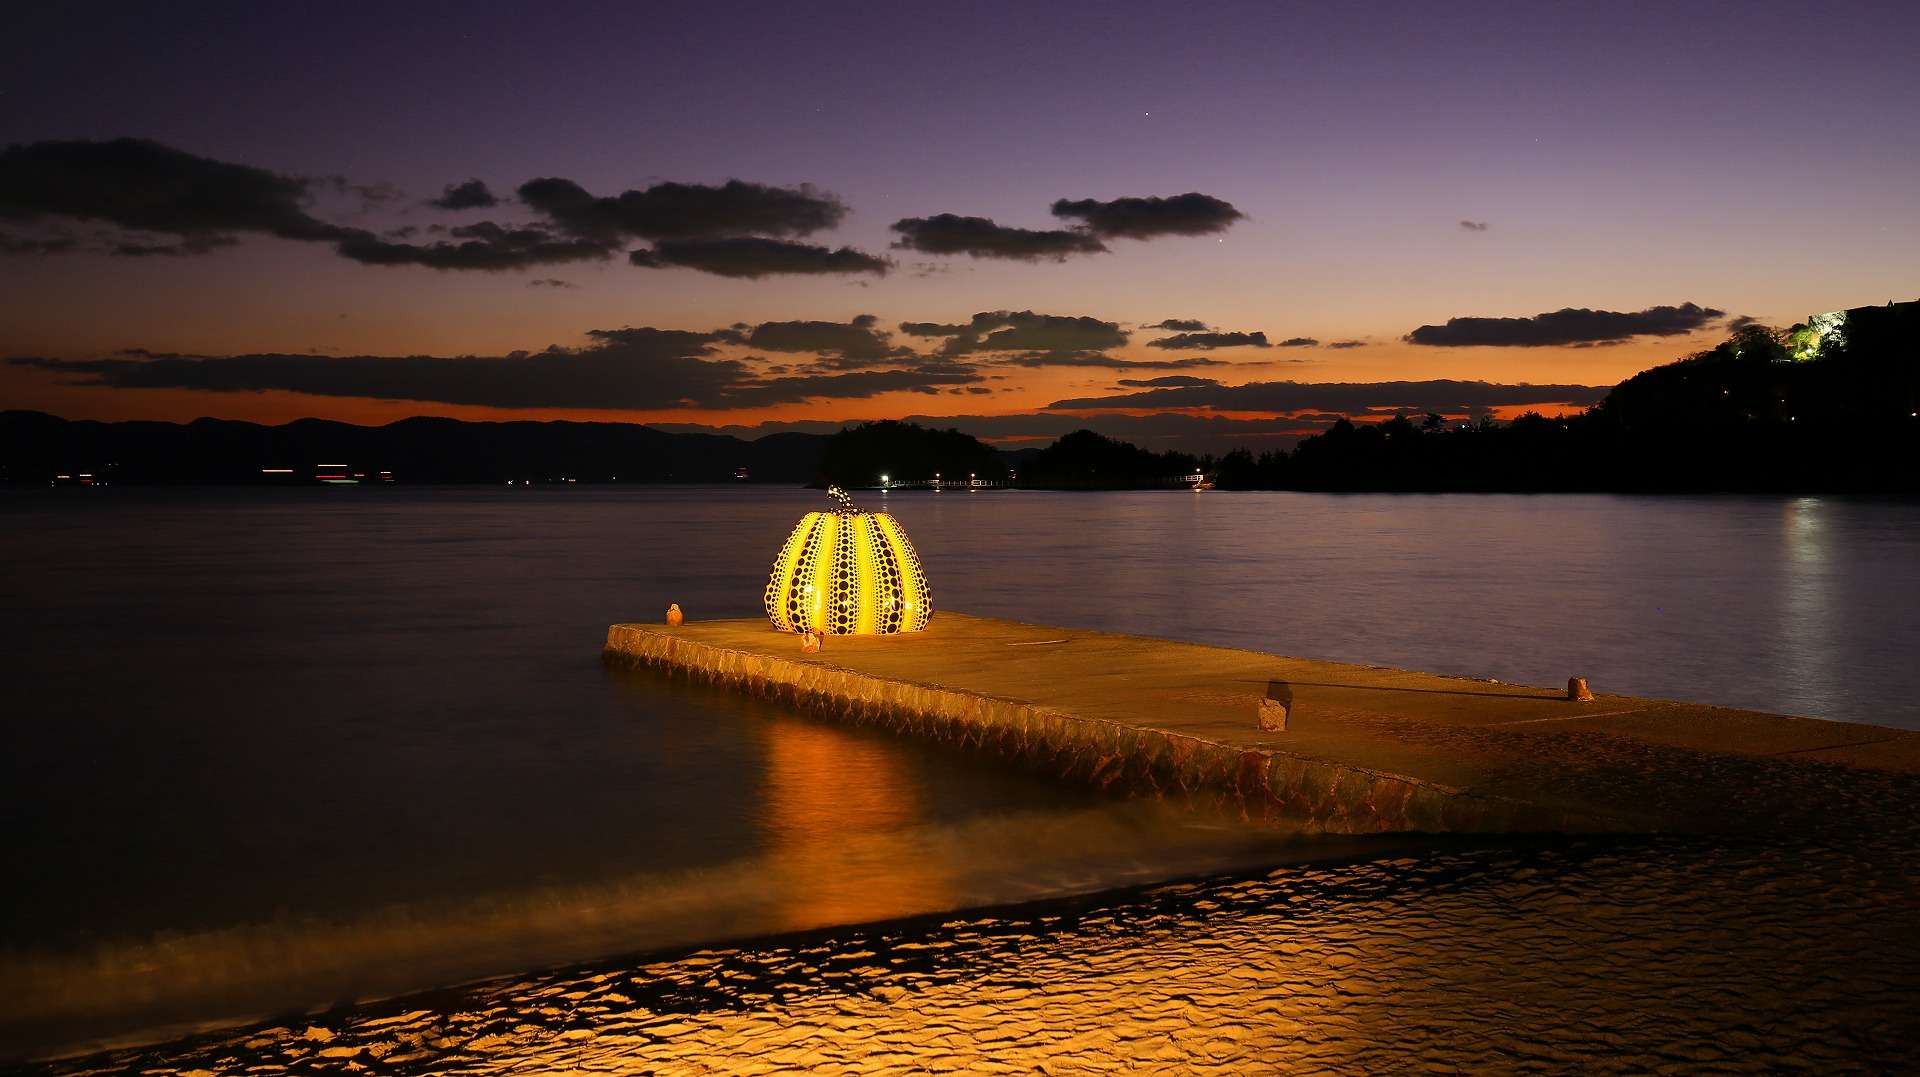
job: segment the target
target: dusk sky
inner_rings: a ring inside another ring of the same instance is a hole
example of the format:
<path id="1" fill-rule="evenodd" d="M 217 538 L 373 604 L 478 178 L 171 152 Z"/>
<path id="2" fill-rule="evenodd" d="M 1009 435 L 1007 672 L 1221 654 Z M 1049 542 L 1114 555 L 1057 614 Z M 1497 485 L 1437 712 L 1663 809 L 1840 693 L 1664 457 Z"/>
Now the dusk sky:
<path id="1" fill-rule="evenodd" d="M 996 439 L 1052 436 L 1083 424 L 1156 446 L 1270 445 L 1345 415 L 1589 405 L 1621 378 L 1715 343 L 1741 315 L 1784 326 L 1813 312 L 1920 296 L 1920 9 L 1911 4 L 1386 5 L 683 5 L 289 5 L 47 5 L 11 14 L 0 73 L 0 405 L 84 418 L 389 421 L 415 414 L 693 424 L 752 432 L 921 415 Z"/>

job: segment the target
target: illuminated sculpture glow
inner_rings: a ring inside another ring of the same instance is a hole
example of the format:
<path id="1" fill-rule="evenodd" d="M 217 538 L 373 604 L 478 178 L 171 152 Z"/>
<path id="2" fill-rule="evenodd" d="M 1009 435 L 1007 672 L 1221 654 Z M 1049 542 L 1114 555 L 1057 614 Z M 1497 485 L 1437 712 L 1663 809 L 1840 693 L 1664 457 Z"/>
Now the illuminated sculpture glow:
<path id="1" fill-rule="evenodd" d="M 827 493 L 837 501 L 834 510 L 807 513 L 789 537 L 775 560 L 765 592 L 765 609 L 776 630 L 799 633 L 811 630 L 832 635 L 883 634 L 924 630 L 933 611 L 920 560 L 900 523 L 886 512 L 867 513 L 855 507 L 846 492 L 832 486 Z"/>

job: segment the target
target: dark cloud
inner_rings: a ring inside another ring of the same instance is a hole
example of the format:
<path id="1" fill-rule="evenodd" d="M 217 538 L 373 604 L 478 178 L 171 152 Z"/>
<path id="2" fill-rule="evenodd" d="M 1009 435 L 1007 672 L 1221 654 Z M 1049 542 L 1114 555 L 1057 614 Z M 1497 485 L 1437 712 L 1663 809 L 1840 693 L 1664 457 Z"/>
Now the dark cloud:
<path id="1" fill-rule="evenodd" d="M 125 389 L 158 388 L 229 392 L 281 390 L 322 396 L 406 400 L 512 408 L 612 408 L 673 407 L 716 398 L 749 375 L 744 363 L 696 358 L 701 349 L 662 349 L 639 343 L 604 342 L 582 350 L 559 349 L 494 357 L 367 356 L 321 357 L 285 354 L 213 356 L 176 356 L 55 361 L 15 358 L 9 362 L 48 369 L 79 384 Z"/>
<path id="2" fill-rule="evenodd" d="M 1221 360 L 1199 357 L 1193 357 L 1174 360 L 1126 360 L 1095 352 L 1036 352 L 1032 353 L 1018 353 L 1005 357 L 1000 361 L 1009 365 L 1027 368 L 1054 367 L 1080 367 L 1113 369 L 1170 370 L 1232 365 Z"/>
<path id="3" fill-rule="evenodd" d="M 871 314 L 858 316 L 848 323 L 821 321 L 784 321 L 764 323 L 753 328 L 744 341 L 747 346 L 768 351 L 788 353 L 814 353 L 826 357 L 833 365 L 843 367 L 871 366 L 913 358 L 911 349 L 894 345 L 890 334 L 877 328 L 877 318 Z"/>
<path id="4" fill-rule="evenodd" d="M 638 249 L 629 253 L 630 264 L 646 268 L 684 267 L 730 278 L 758 279 L 770 275 L 870 274 L 885 275 L 893 264 L 888 260 L 845 246 L 837 248 L 752 236 L 730 238 L 661 240 L 651 249 Z"/>
<path id="5" fill-rule="evenodd" d="M 1281 341 L 1275 346 L 1285 348 L 1316 347 L 1321 343 L 1316 338 L 1304 337 L 1293 337 Z"/>
<path id="6" fill-rule="evenodd" d="M 1214 379 L 1183 375 L 1168 375 L 1145 379 L 1117 379 L 1117 385 L 1121 387 L 1142 388 L 1148 389 L 1211 386 L 1217 386 L 1222 384 Z"/>
<path id="7" fill-rule="evenodd" d="M 0 233 L 0 255 L 36 255 L 64 253 L 78 249 L 78 241 L 70 235 L 60 234 L 34 236 Z"/>
<path id="8" fill-rule="evenodd" d="M 202 234 L 170 237 L 163 234 L 112 230 L 104 233 L 95 232 L 91 242 L 64 230 L 34 225 L 30 234 L 0 233 L 0 255 L 47 255 L 80 252 L 99 253 L 131 258 L 169 257 L 173 258 L 197 256 L 239 244 L 236 236 L 218 234 Z"/>
<path id="9" fill-rule="evenodd" d="M 527 181 L 517 189 L 520 200 L 552 219 L 557 227 L 578 237 L 614 242 L 634 237 L 650 240 L 710 239 L 751 235 L 800 236 L 836 226 L 847 214 L 847 207 L 833 196 L 806 186 L 783 188 L 733 179 L 720 186 L 667 182 L 609 197 L 595 196 L 570 179 L 549 177 Z"/>
<path id="10" fill-rule="evenodd" d="M 1762 324 L 1759 318 L 1749 315 L 1739 315 L 1728 320 L 1726 328 L 1730 331 L 1737 331 L 1749 326 Z"/>
<path id="11" fill-rule="evenodd" d="M 1245 216 L 1228 202 L 1196 191 L 1170 197 L 1127 197 L 1106 201 L 1092 199 L 1058 200 L 1050 208 L 1054 216 L 1082 220 L 1087 231 L 1104 238 L 1148 239 L 1168 235 L 1191 236 L 1221 232 Z"/>
<path id="12" fill-rule="evenodd" d="M 1654 306 L 1638 312 L 1619 312 L 1570 307 L 1525 318 L 1455 317 L 1443 325 L 1422 325 L 1403 338 L 1409 343 L 1432 346 L 1538 347 L 1625 340 L 1639 336 L 1677 336 L 1694 332 L 1725 316 L 1725 312 L 1688 302 L 1677 306 Z"/>
<path id="13" fill-rule="evenodd" d="M 1073 430 L 1088 429 L 1157 449 L 1172 448 L 1197 452 L 1222 452 L 1239 447 L 1286 447 L 1300 438 L 1324 430 L 1341 417 L 1335 414 L 1311 414 L 1269 419 L 1250 419 L 1176 413 L 1133 415 L 1100 412 L 1084 415 L 1044 413 L 997 415 L 904 415 L 902 420 L 940 429 L 953 428 L 1007 446 L 1042 445 Z M 677 431 L 722 433 L 750 439 L 783 432 L 832 433 L 848 423 L 842 420 L 794 420 L 745 425 L 712 426 L 693 424 L 654 423 L 658 428 Z"/>
<path id="14" fill-rule="evenodd" d="M 196 255 L 233 244 L 242 233 L 332 243 L 339 255 L 366 265 L 414 265 L 443 270 L 501 271 L 610 258 L 635 235 L 655 241 L 654 248 L 630 253 L 632 264 L 656 268 L 680 266 L 728 277 L 753 279 L 776 274 L 886 274 L 892 263 L 849 247 L 831 248 L 764 237 L 805 234 L 837 224 L 848 211 L 838 200 L 807 187 L 782 188 L 734 180 L 718 186 L 668 183 L 598 198 L 569 179 L 539 178 L 519 187 L 521 200 L 548 218 L 546 224 L 518 225 L 486 221 L 442 230 L 448 239 L 414 244 L 411 225 L 385 234 L 323 221 L 307 212 L 316 188 L 358 196 L 364 204 L 390 201 L 398 192 L 389 185 L 353 185 L 341 176 L 312 180 L 197 156 L 147 140 L 36 142 L 0 150 L 0 222 L 105 221 L 129 233 L 104 240 L 109 253 L 135 257 Z M 455 210 L 491 207 L 500 201 L 482 180 L 448 186 L 430 205 Z M 77 248 L 74 241 L 13 234 L 0 241 L 0 253 L 48 253 Z"/>
<path id="15" fill-rule="evenodd" d="M 1258 382 L 1235 386 L 1204 386 L 1156 389 L 1116 395 L 1055 401 L 1048 408 L 1062 410 L 1139 409 L 1204 409 L 1233 412 L 1285 413 L 1314 411 L 1342 414 L 1361 414 L 1384 409 L 1455 414 L 1506 405 L 1549 404 L 1592 405 L 1609 392 L 1609 386 L 1503 384 L 1480 381 L 1434 380 L 1361 383 Z"/>
<path id="16" fill-rule="evenodd" d="M 402 199 L 406 195 L 398 186 L 387 182 L 357 183 L 344 176 L 334 175 L 320 178 L 320 182 L 337 194 L 358 200 L 360 211 L 371 210 Z"/>
<path id="17" fill-rule="evenodd" d="M 933 367 L 904 370 L 866 370 L 829 374 L 811 374 L 768 379 L 730 387 L 713 402 L 703 405 L 718 409 L 742 409 L 813 400 L 861 399 L 899 391 L 934 393 L 944 387 L 979 382 L 984 378 L 971 370 L 946 367 Z"/>
<path id="18" fill-rule="evenodd" d="M 736 327 L 706 332 L 664 329 L 646 326 L 588 330 L 585 334 L 596 346 L 622 348 L 635 357 L 654 357 L 705 356 L 714 354 L 716 344 L 744 344 L 744 338 Z"/>
<path id="19" fill-rule="evenodd" d="M 1021 260 L 1064 259 L 1070 256 L 1105 252 L 1108 248 L 1097 238 L 1081 230 L 1033 230 L 999 225 L 989 218 L 961 216 L 948 213 L 929 217 L 900 219 L 890 227 L 901 236 L 893 247 L 933 254 L 965 254 L 973 257 Z"/>
<path id="20" fill-rule="evenodd" d="M 143 139 L 45 142 L 11 146 L 0 152 L 0 219 L 42 220 L 48 218 L 101 221 L 133 233 L 107 242 L 108 252 L 133 257 L 198 255 L 233 244 L 241 234 L 258 234 L 299 241 L 332 243 L 340 255 L 370 265 L 415 265 L 454 270 L 505 270 L 610 257 L 611 246 L 537 228 L 509 227 L 486 221 L 448 231 L 454 240 L 416 245 L 317 219 L 307 211 L 316 181 L 199 156 Z M 318 181 L 328 188 L 377 202 L 392 199 L 388 185 L 354 185 L 337 176 Z"/>
<path id="21" fill-rule="evenodd" d="M 902 331 L 915 336 L 943 336 L 949 338 L 939 352 L 949 356 L 977 353 L 1045 352 L 1066 355 L 1096 352 L 1126 344 L 1130 335 L 1116 323 L 1084 316 L 1044 315 L 1030 311 L 1006 311 L 978 312 L 965 326 L 936 323 L 902 323 Z"/>
<path id="22" fill-rule="evenodd" d="M 1147 239 L 1168 235 L 1199 235 L 1222 231 L 1244 215 L 1227 202 L 1195 192 L 1172 197 L 1123 198 L 1110 201 L 1058 199 L 1051 208 L 1055 216 L 1080 220 L 1076 228 L 1036 230 L 1002 225 L 989 218 L 944 213 L 935 216 L 902 218 L 890 227 L 901 236 L 894 247 L 934 254 L 965 254 L 973 257 L 1020 260 L 1065 259 L 1071 256 L 1106 252 L 1105 238 Z M 1171 319 L 1157 328 L 1176 329 L 1182 326 L 1204 329 L 1203 323 Z"/>
<path id="23" fill-rule="evenodd" d="M 214 235 L 196 235 L 183 237 L 175 241 L 146 242 L 129 239 L 114 242 L 107 248 L 109 253 L 125 257 L 182 257 L 202 255 L 221 248 L 236 245 L 239 241 L 232 236 Z"/>
<path id="24" fill-rule="evenodd" d="M 499 200 L 482 180 L 475 178 L 462 183 L 446 185 L 441 196 L 428 201 L 429 205 L 442 209 L 455 211 L 478 208 L 492 208 L 499 204 Z"/>
<path id="25" fill-rule="evenodd" d="M 1178 332 L 1195 332 L 1208 330 L 1210 326 L 1199 320 L 1170 318 L 1157 323 L 1143 327 L 1147 329 L 1163 330 Z"/>
<path id="26" fill-rule="evenodd" d="M 265 234 L 293 240 L 339 240 L 352 231 L 313 218 L 305 208 L 311 196 L 310 180 L 195 155 L 147 140 L 124 138 L 107 141 L 49 141 L 12 145 L 0 152 L 0 219 L 29 220 L 56 218 L 105 222 L 132 231 L 169 235 L 211 246 L 237 233 Z"/>
<path id="27" fill-rule="evenodd" d="M 528 283 L 528 287 L 541 287 L 561 289 L 571 289 L 578 286 L 566 280 L 554 278 L 531 279 Z"/>
<path id="28" fill-rule="evenodd" d="M 1205 350 L 1234 347 L 1246 347 L 1267 348 L 1271 346 L 1263 332 L 1189 332 L 1150 341 L 1145 346 L 1170 350 L 1200 349 Z"/>
<path id="29" fill-rule="evenodd" d="M 1330 349 L 1343 350 L 1358 348 L 1365 346 L 1366 342 L 1362 340 L 1343 340 L 1331 342 L 1324 346 Z"/>
<path id="30" fill-rule="evenodd" d="M 635 327 L 588 332 L 591 344 L 580 348 L 551 347 L 539 353 L 515 352 L 495 357 L 359 356 L 332 357 L 298 354 L 203 356 L 128 352 L 104 358 L 63 360 L 26 356 L 7 359 L 8 364 L 48 371 L 73 384 L 129 389 L 182 389 L 219 392 L 284 391 L 334 397 L 405 400 L 501 408 L 654 409 L 696 408 L 726 410 L 814 400 L 859 399 L 897 391 L 928 392 L 985 381 L 976 371 L 954 364 L 937 364 L 909 369 L 773 376 L 742 360 L 713 357 L 717 344 L 738 342 L 738 331 L 696 332 Z"/>
<path id="31" fill-rule="evenodd" d="M 597 241 L 557 235 L 541 227 L 513 228 L 485 221 L 448 230 L 454 240 L 420 244 L 389 241 L 366 232 L 358 232 L 337 242 L 338 254 L 372 266 L 418 265 L 443 270 L 508 271 L 543 265 L 608 259 L 613 249 Z"/>
<path id="32" fill-rule="evenodd" d="M 909 335 L 924 337 L 953 337 L 968 333 L 971 327 L 965 323 L 902 322 L 899 327 L 901 331 Z"/>
<path id="33" fill-rule="evenodd" d="M 1491 228 L 1488 222 L 1463 219 L 1458 222 L 1460 228 L 1467 231 L 1479 233 L 1488 231 Z"/>

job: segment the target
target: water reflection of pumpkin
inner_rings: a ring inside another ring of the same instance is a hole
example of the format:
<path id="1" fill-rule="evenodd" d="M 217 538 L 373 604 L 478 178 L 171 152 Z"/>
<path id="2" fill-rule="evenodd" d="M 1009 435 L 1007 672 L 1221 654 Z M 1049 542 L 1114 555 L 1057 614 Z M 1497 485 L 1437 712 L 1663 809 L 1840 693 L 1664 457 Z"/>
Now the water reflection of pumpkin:
<path id="1" fill-rule="evenodd" d="M 950 906 L 956 898 L 952 872 L 924 847 L 927 822 L 917 779 L 895 744 L 803 719 L 766 722 L 762 830 L 769 876 L 792 927 L 858 922 Z"/>

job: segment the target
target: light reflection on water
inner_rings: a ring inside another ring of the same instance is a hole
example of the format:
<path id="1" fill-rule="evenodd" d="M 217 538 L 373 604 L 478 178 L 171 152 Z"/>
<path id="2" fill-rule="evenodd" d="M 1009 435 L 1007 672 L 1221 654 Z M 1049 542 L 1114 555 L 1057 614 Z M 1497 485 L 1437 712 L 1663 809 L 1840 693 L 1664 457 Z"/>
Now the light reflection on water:
<path id="1" fill-rule="evenodd" d="M 764 727 L 767 746 L 763 793 L 765 808 L 763 826 L 773 872 L 780 877 L 819 881 L 819 886 L 805 887 L 788 906 L 795 925 L 844 924 L 872 918 L 871 876 L 863 872 L 849 873 L 823 861 L 861 843 L 923 825 L 918 789 L 887 745 L 847 737 L 827 728 L 793 723 L 773 723 Z M 953 865 L 943 858 L 909 855 L 888 873 L 888 887 L 905 907 L 915 910 L 953 908 L 956 894 Z"/>
<path id="2" fill-rule="evenodd" d="M 814 493 L 762 489 L 575 491 L 59 491 L 107 497 L 8 497 L 0 540 L 0 645 L 13 704 L 0 719 L 0 812 L 19 865 L 0 925 L 0 1054 L 168 1023 L 233 1018 L 622 953 L 1098 890 L 1160 878 L 1352 855 L 1354 849 L 1202 829 L 918 746 L 794 717 L 756 701 L 600 668 L 596 651 L 608 621 L 649 618 L 676 600 L 694 617 L 754 615 L 765 563 Z M 1919 726 L 1920 667 L 1910 662 L 1920 590 L 1920 512 L 1913 505 L 1822 500 L 928 494 L 888 498 L 926 558 L 941 608 L 1546 684 L 1580 671 L 1600 688 Z M 1675 937 L 1691 948 L 1759 927 L 1693 915 L 1733 894 L 1795 898 L 1762 932 L 1804 966 L 1826 951 L 1914 956 L 1888 928 L 1915 929 L 1911 894 L 1875 884 L 1880 921 L 1851 914 L 1863 863 L 1911 865 L 1911 827 L 1869 856 L 1840 834 L 1823 853 L 1774 850 L 1751 862 L 1692 846 L 1629 851 L 1597 880 L 1567 868 L 1562 889 L 1621 885 L 1636 862 L 1663 882 L 1644 902 L 1618 890 L 1618 908 L 1672 905 L 1688 914 L 1614 918 L 1541 951 L 1500 943 L 1510 978 L 1548 982 L 1575 956 L 1586 978 L 1648 992 L 1689 990 L 1684 966 L 1628 967 Z M 1350 875 L 1362 892 L 1373 868 L 1314 875 L 1311 887 L 1232 879 L 1145 916 L 1164 933 L 1105 928 L 1099 961 L 1153 968 L 1170 986 L 1081 984 L 1093 942 L 1038 920 L 978 943 L 945 937 L 956 985 L 986 982 L 1038 1006 L 1049 984 L 1079 984 L 1089 1025 L 1264 966 L 1255 942 Z M 1421 945 L 1461 948 L 1504 918 L 1531 924 L 1534 862 L 1484 861 L 1474 908 L 1422 905 L 1420 881 L 1446 877 L 1446 850 L 1414 860 L 1386 906 L 1342 898 L 1339 952 L 1399 952 L 1401 920 L 1433 919 Z M 556 1026 L 532 979 L 504 984 L 505 1009 L 473 1017 L 463 994 L 413 1022 L 544 1028 L 467 1055 L 426 1053 L 416 1069 L 558 1065 L 542 1035 L 612 1030 L 619 1004 Z M 1313 952 L 1303 951 L 1237 1016 L 1222 995 L 1189 1020 L 1201 1058 L 1215 1041 L 1288 1050 L 1246 1014 L 1277 1014 Z M 670 1050 L 728 1049 L 762 1000 L 751 992 L 695 1021 Z M 598 973 L 638 1000 L 652 983 L 704 983 L 701 960 Z M 801 1007 L 849 1007 L 842 979 L 783 972 L 784 998 Z M 1750 962 L 1726 989 L 1753 1007 L 1792 987 Z M 1400 984 L 1332 976 L 1302 1006 L 1401 990 Z M 1836 992 L 1815 996 L 1794 1027 L 1859 1027 Z M 1331 1056 L 1367 1049 L 1381 1016 L 1363 1028 L 1329 1017 Z M 239 1062 L 283 1063 L 305 1027 L 237 1054 Z M 946 1020 L 982 1035 L 994 1020 L 954 996 Z M 788 969 L 797 943 L 773 942 L 738 959 Z M 899 1038 L 924 1034 L 884 1007 L 858 1019 Z M 1607 1042 L 1598 1027 L 1556 1029 L 1565 1051 Z M 860 953 L 865 934 L 827 934 L 806 946 Z M 1213 944 L 1233 907 L 1259 930 Z M 1455 1049 L 1480 1049 L 1467 1026 L 1452 1025 Z M 1863 973 L 1871 1009 L 1888 980 Z M 1029 975 L 1029 991 L 978 977 Z M 1288 894 L 1281 922 L 1256 910 Z"/>
<path id="3" fill-rule="evenodd" d="M 1784 503 L 1787 558 L 1781 583 L 1787 598 L 1782 623 L 1787 645 L 1781 651 L 1786 678 L 1793 684 L 1827 686 L 1845 678 L 1844 663 L 1835 659 L 1835 651 L 1845 649 L 1840 629 L 1849 612 L 1835 601 L 1835 591 L 1840 582 L 1833 568 L 1836 551 L 1830 547 L 1830 505 L 1817 498 L 1798 498 Z"/>

